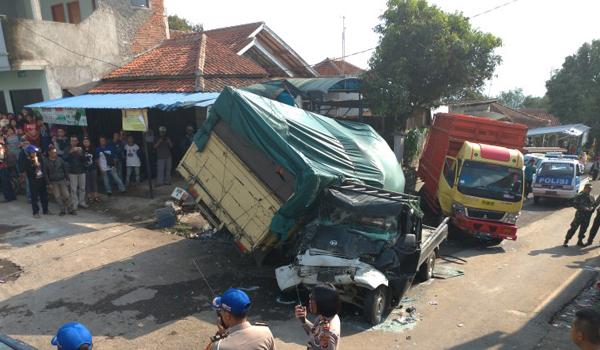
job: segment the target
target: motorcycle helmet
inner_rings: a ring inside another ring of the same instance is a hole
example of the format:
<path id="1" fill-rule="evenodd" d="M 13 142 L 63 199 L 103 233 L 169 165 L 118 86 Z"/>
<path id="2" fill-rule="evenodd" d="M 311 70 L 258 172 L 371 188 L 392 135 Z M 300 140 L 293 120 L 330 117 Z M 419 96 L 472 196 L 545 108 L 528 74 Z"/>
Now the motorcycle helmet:
<path id="1" fill-rule="evenodd" d="M 39 152 L 39 150 L 35 145 L 31 145 L 27 147 L 26 147 L 25 151 L 28 155 L 29 154 L 32 152 Z"/>

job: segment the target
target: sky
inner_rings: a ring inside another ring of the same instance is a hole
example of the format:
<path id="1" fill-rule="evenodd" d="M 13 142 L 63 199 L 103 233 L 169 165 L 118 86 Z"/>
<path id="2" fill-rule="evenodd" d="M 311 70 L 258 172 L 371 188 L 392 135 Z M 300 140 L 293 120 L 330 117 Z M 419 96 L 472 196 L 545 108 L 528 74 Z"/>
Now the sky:
<path id="1" fill-rule="evenodd" d="M 567 56 L 574 54 L 582 44 L 600 38 L 600 0 L 430 0 L 429 4 L 434 4 L 447 12 L 460 12 L 470 17 L 512 1 L 508 5 L 471 19 L 472 26 L 481 31 L 490 33 L 502 39 L 504 45 L 495 52 L 502 56 L 503 62 L 496 70 L 494 78 L 487 84 L 484 92 L 490 96 L 497 96 L 500 92 L 522 87 L 524 95 L 543 96 L 546 90 L 545 83 L 550 77 L 552 70 L 559 69 Z M 168 14 L 183 17 L 195 23 L 203 23 L 205 30 L 247 23 L 262 21 L 299 54 L 308 64 L 313 65 L 327 58 L 338 58 L 342 56 L 342 30 L 344 17 L 346 30 L 346 49 L 347 61 L 362 68 L 367 68 L 369 59 L 373 51 L 351 55 L 378 46 L 378 35 L 372 30 L 380 22 L 379 17 L 386 8 L 386 0 L 307 0 L 285 3 L 281 1 L 265 0 L 256 1 L 238 0 L 200 1 L 192 0 L 165 0 Z"/>

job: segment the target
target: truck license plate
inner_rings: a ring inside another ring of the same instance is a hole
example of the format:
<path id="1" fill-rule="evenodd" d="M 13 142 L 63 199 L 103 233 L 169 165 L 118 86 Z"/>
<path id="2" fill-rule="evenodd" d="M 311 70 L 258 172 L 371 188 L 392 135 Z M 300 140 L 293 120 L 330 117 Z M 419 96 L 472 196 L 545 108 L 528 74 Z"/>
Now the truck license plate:
<path id="1" fill-rule="evenodd" d="M 546 191 L 545 193 L 548 195 L 557 195 L 557 191 Z"/>

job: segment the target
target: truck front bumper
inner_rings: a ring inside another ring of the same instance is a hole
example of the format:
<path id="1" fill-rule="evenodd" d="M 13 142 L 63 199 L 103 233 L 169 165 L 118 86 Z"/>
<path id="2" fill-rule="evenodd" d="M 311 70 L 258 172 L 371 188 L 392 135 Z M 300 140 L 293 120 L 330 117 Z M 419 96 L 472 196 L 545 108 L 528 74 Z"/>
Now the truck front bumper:
<path id="1" fill-rule="evenodd" d="M 517 240 L 517 227 L 514 225 L 510 225 L 501 223 L 475 219 L 462 216 L 452 217 L 453 224 L 460 229 L 478 238 L 487 239 L 499 238 L 509 240 Z"/>
<path id="2" fill-rule="evenodd" d="M 278 285 L 281 291 L 289 290 L 300 284 L 307 285 L 317 285 L 323 283 L 330 283 L 340 285 L 355 285 L 372 290 L 382 285 L 388 286 L 388 280 L 384 274 L 368 264 L 362 262 L 357 259 L 346 259 L 330 255 L 325 251 L 314 249 L 309 249 L 303 254 L 297 256 L 297 264 L 288 265 L 277 268 L 275 272 Z"/>

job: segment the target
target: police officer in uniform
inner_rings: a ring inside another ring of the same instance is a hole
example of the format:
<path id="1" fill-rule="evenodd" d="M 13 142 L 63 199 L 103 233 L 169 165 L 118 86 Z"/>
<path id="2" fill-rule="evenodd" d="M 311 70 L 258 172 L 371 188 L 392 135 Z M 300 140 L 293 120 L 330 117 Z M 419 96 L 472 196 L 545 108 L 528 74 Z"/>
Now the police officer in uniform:
<path id="1" fill-rule="evenodd" d="M 573 201 L 573 206 L 577 209 L 574 219 L 571 224 L 571 228 L 567 232 L 563 246 L 568 248 L 568 242 L 573 236 L 579 227 L 579 232 L 577 246 L 585 246 L 583 240 L 592 215 L 594 210 L 595 203 L 594 198 L 590 193 L 592 189 L 592 183 L 585 184 L 584 190 L 575 197 Z"/>
<path id="2" fill-rule="evenodd" d="M 230 289 L 221 296 L 214 299 L 212 303 L 213 307 L 220 310 L 221 315 L 217 320 L 218 333 L 220 337 L 209 344 L 206 350 L 231 350 L 236 349 L 259 350 L 276 350 L 273 336 L 269 328 L 265 325 L 252 325 L 247 321 L 247 317 L 251 304 L 250 300 L 246 293 L 240 290 L 234 289 Z"/>
<path id="3" fill-rule="evenodd" d="M 310 295 L 309 307 L 311 312 L 318 315 L 313 324 L 306 320 L 306 308 L 298 304 L 295 308 L 295 316 L 302 324 L 302 326 L 308 336 L 308 343 L 307 350 L 335 350 L 340 348 L 340 342 L 341 324 L 338 315 L 341 309 L 341 301 L 338 293 L 333 285 L 329 284 L 323 284 L 315 287 L 312 291 Z"/>

